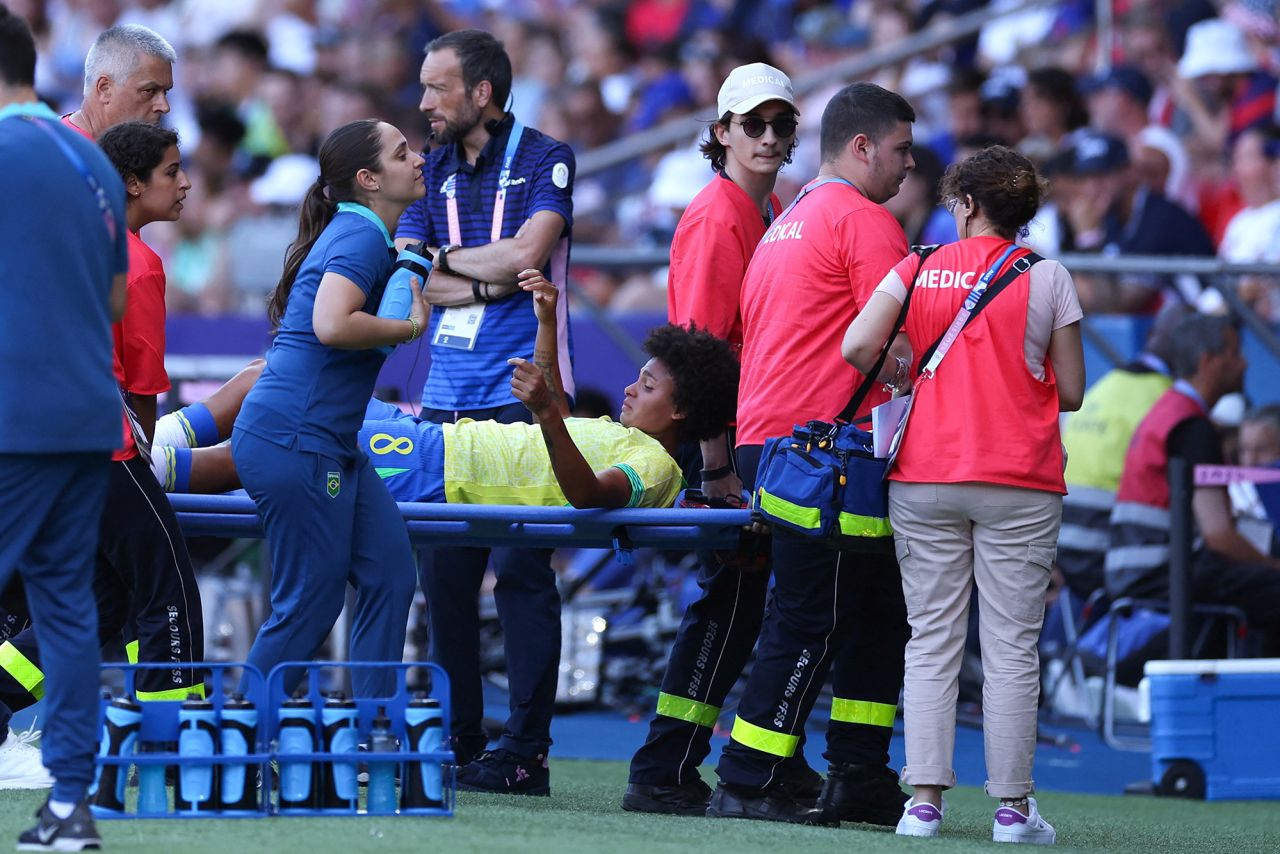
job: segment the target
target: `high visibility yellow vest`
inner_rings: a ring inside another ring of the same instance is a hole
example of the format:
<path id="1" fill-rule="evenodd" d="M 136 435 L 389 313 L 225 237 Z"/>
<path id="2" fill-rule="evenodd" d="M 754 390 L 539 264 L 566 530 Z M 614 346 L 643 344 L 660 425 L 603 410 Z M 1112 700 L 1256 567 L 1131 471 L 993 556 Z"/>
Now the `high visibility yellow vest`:
<path id="1" fill-rule="evenodd" d="M 1068 417 L 1061 433 L 1068 455 L 1065 479 L 1068 486 L 1080 486 L 1103 489 L 1113 493 L 1117 490 L 1128 446 L 1138 425 L 1156 401 L 1172 384 L 1172 378 L 1155 371 L 1136 372 L 1126 368 L 1115 368 L 1087 390 L 1080 410 Z"/>

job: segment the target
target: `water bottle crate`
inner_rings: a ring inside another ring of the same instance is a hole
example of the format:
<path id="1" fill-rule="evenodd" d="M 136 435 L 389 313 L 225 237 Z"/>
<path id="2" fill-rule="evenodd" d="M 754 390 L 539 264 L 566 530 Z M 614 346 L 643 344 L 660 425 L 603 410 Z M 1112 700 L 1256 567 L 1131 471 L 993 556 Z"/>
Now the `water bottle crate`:
<path id="1" fill-rule="evenodd" d="M 286 662 L 265 677 L 251 665 L 219 661 L 200 665 L 212 689 L 207 700 L 197 690 L 185 700 L 134 701 L 138 671 L 171 669 L 169 664 L 103 664 L 103 672 L 115 671 L 124 693 L 100 702 L 101 741 L 91 802 L 98 818 L 248 818 L 275 815 L 452 815 L 455 801 L 453 754 L 448 750 L 449 686 L 443 670 L 430 663 Z M 430 674 L 431 693 L 411 695 L 406 677 L 415 668 Z M 368 766 L 369 785 L 362 790 L 356 784 L 357 765 Z M 130 766 L 135 766 L 138 779 L 137 795 L 126 789 Z M 337 683 L 356 685 L 357 698 L 332 689 Z M 238 671 L 238 693 L 223 690 Z"/>

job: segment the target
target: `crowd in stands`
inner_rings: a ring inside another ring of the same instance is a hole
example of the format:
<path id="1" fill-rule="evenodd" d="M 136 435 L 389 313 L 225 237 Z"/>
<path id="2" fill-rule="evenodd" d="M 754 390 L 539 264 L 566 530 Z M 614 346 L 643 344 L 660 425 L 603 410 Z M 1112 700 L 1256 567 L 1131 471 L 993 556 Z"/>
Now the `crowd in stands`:
<path id="1" fill-rule="evenodd" d="M 710 113 L 719 82 L 735 65 L 766 60 L 801 81 L 831 64 L 982 7 L 980 0 L 796 2 L 792 0 L 425 0 L 18 0 L 15 11 L 29 18 L 41 52 L 37 90 L 65 113 L 81 98 L 83 58 L 93 36 L 115 23 L 145 23 L 178 49 L 169 125 L 179 131 L 193 185 L 181 223 L 154 226 L 148 237 L 167 263 L 171 311 L 259 315 L 292 231 L 293 213 L 316 169 L 315 152 L 327 132 L 354 118 L 378 116 L 404 128 L 412 146 L 427 144 L 416 76 L 423 45 L 436 34 L 467 25 L 495 32 L 514 61 L 512 108 L 519 117 L 582 153 L 676 117 Z M 1117 3 L 1110 44 L 1103 45 L 1092 2 L 1064 2 L 992 17 L 977 36 L 879 70 L 870 79 L 907 97 L 919 114 L 915 174 L 890 206 L 914 242 L 947 242 L 954 228 L 938 205 L 937 180 L 948 163 L 992 141 L 1015 145 L 1053 178 L 1052 202 L 1035 220 L 1025 241 L 1047 255 L 1068 252 L 1219 255 L 1230 261 L 1280 261 L 1280 137 L 1275 130 L 1280 43 L 1276 0 L 1126 0 Z M 575 224 L 578 243 L 666 248 L 681 212 L 707 178 L 693 137 L 684 146 L 576 177 Z M 578 265 L 572 281 L 578 294 L 615 309 L 665 306 L 665 271 L 591 269 Z M 1150 311 L 1167 288 L 1212 303 L 1195 282 L 1132 276 L 1116 281 L 1079 276 L 1085 311 Z M 798 146 L 777 184 L 784 205 L 817 168 L 817 117 L 840 80 L 801 99 Z M 1265 317 L 1280 319 L 1280 295 L 1273 280 L 1241 280 L 1241 294 Z M 992 11 L 1019 4 L 995 0 Z"/>

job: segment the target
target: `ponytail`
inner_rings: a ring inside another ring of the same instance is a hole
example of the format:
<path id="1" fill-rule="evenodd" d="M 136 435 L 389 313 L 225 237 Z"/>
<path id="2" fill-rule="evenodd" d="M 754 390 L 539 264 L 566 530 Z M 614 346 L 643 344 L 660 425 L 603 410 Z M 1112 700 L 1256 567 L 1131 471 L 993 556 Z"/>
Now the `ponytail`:
<path id="1" fill-rule="evenodd" d="M 311 185 L 301 205 L 298 234 L 288 250 L 282 275 L 268 302 L 268 318 L 274 330 L 278 330 L 286 310 L 288 298 L 298 271 L 322 232 L 336 214 L 337 204 L 326 196 L 324 180 L 320 178 Z"/>
<path id="2" fill-rule="evenodd" d="M 381 149 L 378 119 L 369 119 L 347 123 L 329 134 L 320 147 L 319 155 L 320 175 L 309 189 L 301 205 L 297 237 L 287 251 L 283 273 L 268 302 L 268 315 L 273 331 L 278 331 L 285 314 L 290 293 L 298 272 L 321 234 L 336 215 L 338 202 L 360 200 L 354 177 L 362 169 L 378 172 Z"/>

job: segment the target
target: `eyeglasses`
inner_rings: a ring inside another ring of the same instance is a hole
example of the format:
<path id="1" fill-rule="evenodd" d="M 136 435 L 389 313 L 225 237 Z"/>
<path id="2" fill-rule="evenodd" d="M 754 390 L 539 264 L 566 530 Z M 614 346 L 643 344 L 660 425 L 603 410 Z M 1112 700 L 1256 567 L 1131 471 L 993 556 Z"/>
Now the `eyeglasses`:
<path id="1" fill-rule="evenodd" d="M 791 137 L 796 131 L 798 124 L 794 116 L 788 115 L 776 116 L 771 122 L 757 116 L 749 116 L 736 123 L 742 127 L 743 131 L 749 138 L 756 139 L 762 137 L 767 126 L 771 126 L 776 137 L 783 139 Z"/>

